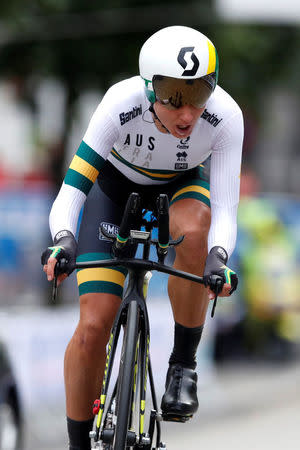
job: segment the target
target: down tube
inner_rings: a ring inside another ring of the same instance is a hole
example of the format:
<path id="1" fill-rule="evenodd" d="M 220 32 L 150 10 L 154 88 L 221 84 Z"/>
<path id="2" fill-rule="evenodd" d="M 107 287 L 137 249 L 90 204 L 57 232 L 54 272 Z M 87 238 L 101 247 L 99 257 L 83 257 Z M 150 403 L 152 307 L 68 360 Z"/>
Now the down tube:
<path id="1" fill-rule="evenodd" d="M 139 318 L 139 308 L 138 303 L 134 300 L 129 302 L 126 327 L 124 336 L 124 340 L 120 364 L 118 383 L 117 406 L 117 416 L 116 423 L 113 446 L 113 450 L 123 450 L 126 446 L 128 430 L 129 420 L 131 413 L 131 404 L 134 376 L 135 360 L 138 336 Z"/>
<path id="2" fill-rule="evenodd" d="M 142 316 L 144 317 L 142 321 L 143 325 L 141 332 L 141 367 L 140 366 L 141 372 L 140 395 L 140 406 L 139 429 L 139 433 L 141 437 L 144 432 L 145 409 L 146 403 L 147 380 L 149 357 L 150 336 L 148 316 L 147 313 L 146 308 L 143 308 Z"/>
<path id="3" fill-rule="evenodd" d="M 119 336 L 121 325 L 121 309 L 118 313 L 112 328 L 110 338 L 108 344 L 107 354 L 105 367 L 103 380 L 101 393 L 100 398 L 100 406 L 97 418 L 97 435 L 99 432 L 102 420 L 105 405 L 107 393 L 109 385 L 111 374 L 115 356 Z"/>

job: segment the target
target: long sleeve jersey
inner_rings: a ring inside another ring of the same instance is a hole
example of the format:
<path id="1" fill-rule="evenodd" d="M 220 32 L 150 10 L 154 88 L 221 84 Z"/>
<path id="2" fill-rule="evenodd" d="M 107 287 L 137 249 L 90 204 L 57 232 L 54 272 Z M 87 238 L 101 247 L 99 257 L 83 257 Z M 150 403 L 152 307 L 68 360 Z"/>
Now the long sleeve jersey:
<path id="1" fill-rule="evenodd" d="M 231 96 L 218 85 L 209 99 L 203 113 L 196 123 L 190 136 L 183 139 L 176 138 L 170 134 L 162 133 L 156 126 L 149 108 L 150 104 L 145 94 L 142 79 L 136 76 L 113 85 L 107 92 L 92 117 L 78 150 L 71 163 L 50 214 L 50 227 L 53 238 L 59 230 L 70 230 L 75 236 L 79 214 L 88 193 L 101 171 L 106 158 L 127 178 L 139 184 L 155 185 L 175 180 L 178 175 L 184 171 L 194 168 L 211 156 L 210 181 L 210 197 L 212 218 L 209 236 L 209 249 L 216 245 L 223 246 L 230 256 L 234 248 L 236 239 L 236 219 L 239 196 L 240 173 L 243 137 L 243 119 L 241 110 Z"/>

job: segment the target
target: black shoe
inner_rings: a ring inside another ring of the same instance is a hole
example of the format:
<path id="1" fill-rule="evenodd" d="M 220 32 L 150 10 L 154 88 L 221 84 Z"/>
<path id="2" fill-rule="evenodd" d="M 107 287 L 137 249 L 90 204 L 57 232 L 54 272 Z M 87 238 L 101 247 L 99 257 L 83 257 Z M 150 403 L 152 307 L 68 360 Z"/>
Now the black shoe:
<path id="1" fill-rule="evenodd" d="M 184 422 L 191 418 L 198 408 L 197 389 L 197 373 L 192 369 L 183 367 L 179 364 L 169 365 L 165 386 L 166 390 L 161 402 L 162 416 L 164 420 L 179 421 Z"/>

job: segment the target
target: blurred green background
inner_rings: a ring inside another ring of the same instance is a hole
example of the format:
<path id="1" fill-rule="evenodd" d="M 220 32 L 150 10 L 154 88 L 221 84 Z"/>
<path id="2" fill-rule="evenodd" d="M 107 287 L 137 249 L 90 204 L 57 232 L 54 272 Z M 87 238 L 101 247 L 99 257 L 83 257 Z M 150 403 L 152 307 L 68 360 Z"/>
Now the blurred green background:
<path id="1" fill-rule="evenodd" d="M 299 362 L 300 320 L 299 268 L 300 264 L 300 153 L 299 149 L 300 127 L 300 7 L 296 1 L 239 2 L 234 0 L 196 1 L 179 1 L 154 0 L 150 3 L 138 0 L 35 0 L 29 1 L 11 0 L 0 4 L 0 229 L 0 305 L 2 312 L 2 338 L 8 342 L 14 366 L 17 366 L 15 347 L 21 344 L 13 331 L 15 320 L 21 327 L 38 312 L 39 322 L 45 320 L 44 331 L 50 339 L 52 322 L 57 311 L 77 317 L 77 291 L 73 275 L 64 285 L 57 304 L 50 305 L 50 288 L 44 279 L 40 265 L 40 251 L 50 243 L 48 214 L 67 167 L 82 138 L 92 114 L 107 88 L 116 81 L 138 74 L 138 55 L 143 42 L 154 32 L 165 26 L 178 24 L 194 27 L 208 36 L 217 47 L 220 63 L 219 84 L 233 96 L 243 110 L 245 126 L 238 241 L 231 263 L 240 275 L 239 290 L 230 301 L 219 302 L 214 323 L 208 326 L 210 336 L 208 365 L 216 367 L 227 365 L 253 362 L 294 364 Z M 152 296 L 161 302 L 167 302 L 166 290 L 161 291 L 162 279 L 166 285 L 166 278 L 153 277 Z M 68 326 L 66 335 L 56 342 L 55 364 L 62 363 L 64 345 L 73 330 Z M 25 404 L 30 396 L 29 381 L 25 381 L 15 368 L 22 389 L 26 386 Z M 32 349 L 33 324 L 22 330 L 31 336 L 27 344 Z M 36 358 L 47 357 L 41 346 Z M 61 383 L 55 392 L 63 395 Z"/>

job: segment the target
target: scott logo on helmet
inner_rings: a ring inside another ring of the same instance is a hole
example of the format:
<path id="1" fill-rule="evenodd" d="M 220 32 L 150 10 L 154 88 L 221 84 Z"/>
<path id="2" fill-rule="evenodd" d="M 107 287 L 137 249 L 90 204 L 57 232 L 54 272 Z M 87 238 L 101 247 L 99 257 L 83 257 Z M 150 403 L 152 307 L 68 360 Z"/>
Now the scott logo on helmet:
<path id="1" fill-rule="evenodd" d="M 179 53 L 177 60 L 181 67 L 186 70 L 183 71 L 182 76 L 194 76 L 196 73 L 199 67 L 199 61 L 196 55 L 193 53 L 194 47 L 182 47 Z M 185 58 L 186 53 L 191 53 L 190 58 L 193 63 L 193 67 L 190 69 L 186 69 L 186 68 L 188 64 Z"/>

